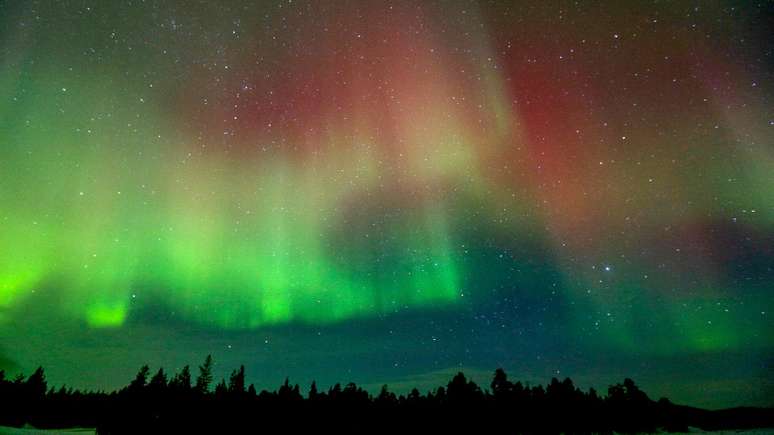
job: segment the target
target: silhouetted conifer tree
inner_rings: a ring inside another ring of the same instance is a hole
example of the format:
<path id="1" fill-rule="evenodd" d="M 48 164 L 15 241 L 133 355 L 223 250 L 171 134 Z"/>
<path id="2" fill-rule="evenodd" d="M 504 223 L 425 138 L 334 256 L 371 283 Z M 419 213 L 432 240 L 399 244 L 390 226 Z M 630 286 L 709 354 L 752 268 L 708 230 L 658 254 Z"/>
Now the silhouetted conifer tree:
<path id="1" fill-rule="evenodd" d="M 394 393 L 389 391 L 388 387 L 385 383 L 381 389 L 379 394 L 376 399 L 377 403 L 383 405 L 392 406 L 397 404 L 397 398 Z"/>
<path id="2" fill-rule="evenodd" d="M 510 381 L 509 381 L 505 372 L 502 368 L 498 368 L 495 372 L 493 379 L 490 385 L 492 392 L 493 396 L 497 399 L 502 400 L 507 400 L 510 396 L 513 386 Z"/>
<path id="3" fill-rule="evenodd" d="M 216 385 L 214 392 L 215 396 L 219 397 L 223 397 L 227 395 L 228 391 L 228 386 L 227 388 L 226 382 L 224 378 L 222 378 L 220 382 Z"/>
<path id="4" fill-rule="evenodd" d="M 159 368 L 158 372 L 151 378 L 148 384 L 148 388 L 154 393 L 158 393 L 162 392 L 166 389 L 167 385 L 167 376 L 163 369 L 164 368 Z"/>
<path id="5" fill-rule="evenodd" d="M 504 370 L 496 370 L 491 381 L 491 394 L 485 392 L 459 372 L 446 385 L 423 395 L 416 387 L 406 395 L 396 396 L 384 384 L 376 397 L 351 382 L 344 387 L 337 383 L 328 390 L 328 394 L 318 392 L 316 383 L 312 382 L 307 401 L 302 397 L 298 384 L 291 384 L 287 377 L 277 392 L 257 391 L 252 383 L 245 394 L 245 371 L 243 365 L 217 384 L 212 394 L 208 393 L 212 377 L 212 358 L 208 356 L 200 370 L 196 385 L 200 394 L 192 394 L 190 370 L 187 366 L 169 380 L 163 367 L 149 379 L 149 366 L 143 366 L 132 381 L 118 393 L 82 392 L 65 386 L 48 389 L 43 369 L 39 368 L 28 377 L 20 373 L 11 380 L 0 370 L 0 425 L 47 427 L 95 426 L 104 433 L 200 433 L 237 432 L 253 421 L 279 420 L 301 415 L 312 417 L 292 420 L 293 427 L 304 430 L 329 427 L 333 423 L 343 430 L 362 431 L 366 424 L 379 421 L 379 431 L 404 431 L 408 428 L 420 430 L 422 426 L 407 426 L 418 418 L 439 425 L 427 428 L 435 432 L 465 432 L 467 423 L 476 422 L 477 432 L 536 433 L 624 433 L 665 431 L 686 431 L 689 425 L 711 430 L 737 428 L 774 427 L 774 410 L 745 408 L 715 412 L 675 405 L 665 398 L 654 403 L 630 378 L 609 387 L 607 396 L 602 397 L 592 388 L 585 393 L 576 387 L 571 379 L 551 379 L 546 388 L 510 382 Z"/>
<path id="6" fill-rule="evenodd" d="M 38 367 L 28 378 L 25 383 L 25 388 L 26 392 L 30 398 L 35 399 L 41 399 L 45 395 L 47 387 L 44 371 L 42 367 Z"/>
<path id="7" fill-rule="evenodd" d="M 239 369 L 233 371 L 230 377 L 228 391 L 233 394 L 241 394 L 245 392 L 245 369 L 242 364 Z"/>
<path id="8" fill-rule="evenodd" d="M 127 388 L 130 393 L 138 393 L 142 391 L 146 384 L 149 373 L 149 366 L 145 365 L 141 367 L 133 381 L 129 384 Z"/>
<path id="9" fill-rule="evenodd" d="M 186 393 L 191 390 L 191 386 L 192 380 L 191 378 L 190 367 L 187 365 L 182 368 L 180 372 L 175 375 L 169 382 L 169 386 L 171 390 L 177 393 Z"/>
<path id="10" fill-rule="evenodd" d="M 447 389 L 446 393 L 449 400 L 453 402 L 463 403 L 467 402 L 472 403 L 478 400 L 482 395 L 480 388 L 472 381 L 468 381 L 462 372 L 459 372 L 447 385 Z"/>
<path id="11" fill-rule="evenodd" d="M 196 391 L 200 393 L 205 393 L 209 391 L 209 388 L 212 381 L 212 375 L 213 361 L 211 355 L 207 355 L 203 364 L 204 365 L 199 366 L 199 375 L 196 381 Z"/>

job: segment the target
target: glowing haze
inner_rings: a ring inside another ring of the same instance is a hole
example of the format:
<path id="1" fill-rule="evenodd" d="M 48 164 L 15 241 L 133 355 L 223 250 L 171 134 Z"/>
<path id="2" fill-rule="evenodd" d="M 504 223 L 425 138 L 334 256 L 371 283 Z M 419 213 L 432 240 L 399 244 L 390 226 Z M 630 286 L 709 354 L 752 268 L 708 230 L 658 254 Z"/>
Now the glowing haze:
<path id="1" fill-rule="evenodd" d="M 0 336 L 7 368 L 26 368 L 46 362 L 55 381 L 103 388 L 121 383 L 137 362 L 179 363 L 213 351 L 223 361 L 248 360 L 273 337 L 294 345 L 278 346 L 253 365 L 269 375 L 324 379 L 350 375 L 363 382 L 394 381 L 459 366 L 482 370 L 501 365 L 527 377 L 564 372 L 598 384 L 608 375 L 638 373 L 656 390 L 696 401 L 704 387 L 718 394 L 708 405 L 772 404 L 772 384 L 758 385 L 772 356 L 774 257 L 774 129 L 771 101 L 770 7 L 720 2 L 699 6 L 686 3 L 602 7 L 489 2 L 217 2 L 40 2 L 0 6 Z M 102 355 L 92 376 L 73 366 L 86 346 L 93 352 L 120 347 L 121 364 Z M 372 362 L 340 372 L 318 360 L 351 358 L 348 348 L 359 348 Z M 171 344 L 161 353 L 146 331 L 187 336 L 188 350 Z M 693 361 L 710 361 L 693 385 L 666 386 L 692 369 Z M 604 374 L 594 372 L 600 352 L 618 356 Z M 643 361 L 660 361 L 668 371 L 643 369 Z M 304 368 L 279 364 L 287 359 L 311 362 Z M 737 361 L 729 374 L 722 361 Z"/>

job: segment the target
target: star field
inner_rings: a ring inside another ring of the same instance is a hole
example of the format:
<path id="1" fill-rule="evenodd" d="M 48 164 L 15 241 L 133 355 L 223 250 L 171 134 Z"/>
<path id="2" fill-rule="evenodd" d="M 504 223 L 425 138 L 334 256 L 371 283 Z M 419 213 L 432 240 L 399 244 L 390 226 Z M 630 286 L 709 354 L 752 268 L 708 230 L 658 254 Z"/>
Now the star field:
<path id="1" fill-rule="evenodd" d="M 622 2 L 616 5 L 501 1 L 146 2 L 32 1 L 0 4 L 0 368 L 26 371 L 43 363 L 52 381 L 90 388 L 121 386 L 142 363 L 168 366 L 194 363 L 210 352 L 224 369 L 244 363 L 260 387 L 293 375 L 299 382 L 354 380 L 363 385 L 433 385 L 459 367 L 484 379 L 499 365 L 516 378 L 541 382 L 557 373 L 600 388 L 624 376 L 634 377 L 649 392 L 700 406 L 774 405 L 774 385 L 770 380 L 774 340 L 774 114 L 772 107 L 771 2 Z"/>

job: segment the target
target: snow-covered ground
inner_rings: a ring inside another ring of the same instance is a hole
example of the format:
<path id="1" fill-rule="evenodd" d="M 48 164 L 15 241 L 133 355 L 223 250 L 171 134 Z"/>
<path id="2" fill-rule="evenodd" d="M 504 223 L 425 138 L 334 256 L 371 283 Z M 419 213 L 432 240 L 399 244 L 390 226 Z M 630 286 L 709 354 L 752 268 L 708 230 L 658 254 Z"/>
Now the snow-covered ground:
<path id="1" fill-rule="evenodd" d="M 696 428 L 689 428 L 689 432 L 685 433 L 703 433 L 717 435 L 730 435 L 734 434 L 741 435 L 769 435 L 774 434 L 774 428 L 754 429 L 745 430 L 741 430 L 733 431 L 735 430 L 719 431 L 704 431 L 700 429 Z"/>
<path id="2" fill-rule="evenodd" d="M 37 434 L 46 435 L 66 434 L 70 435 L 75 434 L 81 435 L 92 434 L 96 434 L 95 429 L 91 428 L 76 428 L 66 429 L 46 430 L 36 429 L 31 427 L 27 428 L 17 428 L 0 426 L 0 435 L 33 435 Z M 774 434 L 774 428 L 768 429 L 758 429 L 731 431 L 713 431 L 709 432 L 696 428 L 690 428 L 687 434 L 698 434 L 700 433 L 716 435 L 770 435 Z"/>
<path id="3" fill-rule="evenodd" d="M 64 429 L 42 430 L 27 426 L 28 427 L 19 428 L 0 426 L 0 435 L 35 435 L 39 434 L 44 435 L 69 434 L 78 434 L 80 435 L 95 434 L 96 432 L 94 428 L 78 428 Z"/>

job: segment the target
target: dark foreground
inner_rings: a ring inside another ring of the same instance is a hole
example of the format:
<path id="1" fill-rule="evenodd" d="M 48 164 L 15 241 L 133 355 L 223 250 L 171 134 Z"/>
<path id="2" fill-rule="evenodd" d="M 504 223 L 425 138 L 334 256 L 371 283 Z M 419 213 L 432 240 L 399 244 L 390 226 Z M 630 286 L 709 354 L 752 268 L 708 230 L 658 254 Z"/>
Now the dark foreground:
<path id="1" fill-rule="evenodd" d="M 691 427 L 707 430 L 731 430 L 774 427 L 774 408 L 736 408 L 712 411 L 673 404 L 664 398 L 654 402 L 629 379 L 609 387 L 605 396 L 592 389 L 584 393 L 568 378 L 561 382 L 555 378 L 545 387 L 512 383 L 502 370 L 497 369 L 488 390 L 483 390 L 460 373 L 447 384 L 423 395 L 415 389 L 407 395 L 395 395 L 385 385 L 379 394 L 372 395 L 351 383 L 343 387 L 339 384 L 320 392 L 314 383 L 306 395 L 301 394 L 299 386 L 286 381 L 278 390 L 257 392 L 252 385 L 246 388 L 244 368 L 233 371 L 228 381 L 224 379 L 212 389 L 212 360 L 208 357 L 194 382 L 188 366 L 170 378 L 161 368 L 152 378 L 146 365 L 128 386 L 114 392 L 82 392 L 64 388 L 48 390 L 43 370 L 39 369 L 29 377 L 19 376 L 10 381 L 0 370 L 0 425 L 20 427 L 26 424 L 39 428 L 96 427 L 98 433 L 142 433 L 313 432 L 433 432 L 492 431 L 508 433 L 588 433 L 686 431 Z"/>

